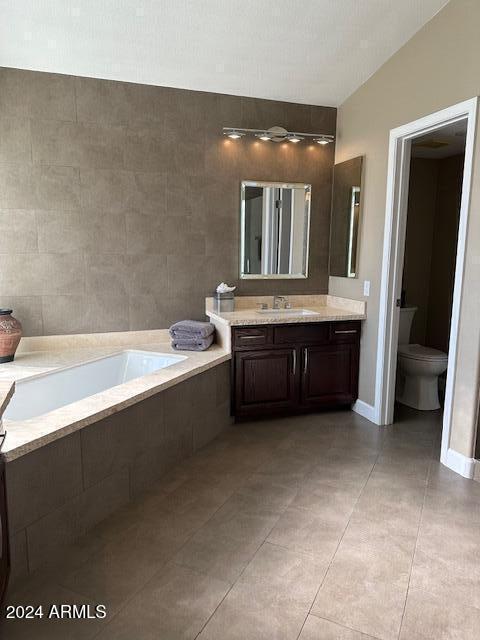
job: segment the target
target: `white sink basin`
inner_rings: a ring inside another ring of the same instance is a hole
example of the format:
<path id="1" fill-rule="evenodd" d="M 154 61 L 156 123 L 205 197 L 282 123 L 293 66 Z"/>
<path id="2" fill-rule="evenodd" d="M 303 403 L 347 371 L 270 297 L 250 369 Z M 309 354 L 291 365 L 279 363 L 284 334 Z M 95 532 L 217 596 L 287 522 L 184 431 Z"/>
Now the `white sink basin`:
<path id="1" fill-rule="evenodd" d="M 256 313 L 261 314 L 284 316 L 292 315 L 297 316 L 304 316 L 317 315 L 317 312 L 306 309 L 300 308 L 276 309 L 268 308 L 270 309 L 262 309 L 256 310 Z"/>

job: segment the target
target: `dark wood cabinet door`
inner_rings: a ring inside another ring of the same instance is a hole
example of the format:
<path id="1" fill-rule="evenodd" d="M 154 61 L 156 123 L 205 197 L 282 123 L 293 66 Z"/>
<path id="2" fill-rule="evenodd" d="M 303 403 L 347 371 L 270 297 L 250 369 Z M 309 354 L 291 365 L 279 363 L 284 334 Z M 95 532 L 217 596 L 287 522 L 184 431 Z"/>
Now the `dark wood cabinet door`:
<path id="1" fill-rule="evenodd" d="M 236 352 L 235 357 L 235 415 L 246 415 L 272 412 L 278 409 L 288 409 L 295 406 L 298 402 L 297 383 L 297 352 L 295 348 L 285 349 L 265 350 L 246 352 Z"/>
<path id="2" fill-rule="evenodd" d="M 302 350 L 302 367 L 300 401 L 303 406 L 315 406 L 353 403 L 357 398 L 358 378 L 358 346 L 354 344 L 336 344 L 321 346 L 305 346 Z"/>
<path id="3" fill-rule="evenodd" d="M 5 594 L 8 581 L 9 571 L 9 552 L 8 537 L 7 516 L 6 501 L 5 478 L 5 471 L 3 459 L 0 459 L 0 606 L 3 601 Z"/>

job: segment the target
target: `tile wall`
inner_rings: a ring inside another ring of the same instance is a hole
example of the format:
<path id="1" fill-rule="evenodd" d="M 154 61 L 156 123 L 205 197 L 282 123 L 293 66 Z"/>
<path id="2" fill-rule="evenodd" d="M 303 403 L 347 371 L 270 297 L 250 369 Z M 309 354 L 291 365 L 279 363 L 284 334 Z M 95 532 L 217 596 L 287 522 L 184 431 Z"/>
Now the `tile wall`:
<path id="1" fill-rule="evenodd" d="M 79 333 L 168 327 L 172 322 L 186 317 L 203 318 L 204 299 L 222 279 L 239 285 L 239 293 L 325 293 L 327 289 L 328 234 L 333 146 L 262 143 L 254 140 L 229 141 L 221 135 L 222 126 L 267 127 L 278 124 L 294 130 L 335 133 L 336 109 L 3 68 L 0 74 L 0 306 L 12 306 L 27 335 Z M 238 282 L 239 187 L 241 179 L 304 181 L 313 184 L 310 268 L 308 280 L 277 282 Z"/>

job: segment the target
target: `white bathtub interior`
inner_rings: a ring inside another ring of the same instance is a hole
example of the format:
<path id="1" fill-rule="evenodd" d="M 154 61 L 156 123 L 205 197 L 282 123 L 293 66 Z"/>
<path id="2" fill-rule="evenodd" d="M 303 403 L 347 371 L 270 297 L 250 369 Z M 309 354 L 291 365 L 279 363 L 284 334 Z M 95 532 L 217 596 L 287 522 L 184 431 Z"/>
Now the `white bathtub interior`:
<path id="1" fill-rule="evenodd" d="M 36 375 L 17 382 L 14 395 L 4 414 L 5 419 L 16 421 L 24 420 L 40 416 L 54 410 L 126 382 L 153 372 L 176 364 L 186 359 L 186 356 L 136 350 L 125 350 L 118 353 L 76 365 Z"/>

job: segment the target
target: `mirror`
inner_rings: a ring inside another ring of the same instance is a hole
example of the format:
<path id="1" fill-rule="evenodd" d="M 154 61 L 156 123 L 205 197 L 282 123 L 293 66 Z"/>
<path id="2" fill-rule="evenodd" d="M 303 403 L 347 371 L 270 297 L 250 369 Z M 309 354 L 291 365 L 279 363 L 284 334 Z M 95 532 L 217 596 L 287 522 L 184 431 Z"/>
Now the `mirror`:
<path id="1" fill-rule="evenodd" d="M 311 190 L 311 184 L 298 184 L 244 181 L 241 185 L 241 237 L 240 278 L 245 279 L 283 279 L 308 278 L 308 254 Z"/>
<path id="2" fill-rule="evenodd" d="M 329 264 L 329 275 L 334 276 L 357 278 L 358 239 L 361 203 L 361 186 L 363 158 L 357 157 L 335 165 L 333 175 L 333 186 L 331 216 Z"/>

